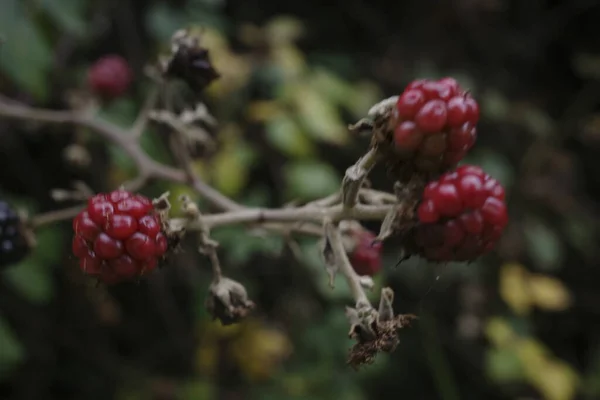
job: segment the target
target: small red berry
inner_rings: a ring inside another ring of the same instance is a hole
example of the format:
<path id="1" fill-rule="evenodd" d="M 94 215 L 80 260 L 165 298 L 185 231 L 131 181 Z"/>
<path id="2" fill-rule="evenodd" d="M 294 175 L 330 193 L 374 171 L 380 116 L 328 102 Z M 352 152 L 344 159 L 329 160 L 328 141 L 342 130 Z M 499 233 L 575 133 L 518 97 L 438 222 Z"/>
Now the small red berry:
<path id="1" fill-rule="evenodd" d="M 415 122 L 410 121 L 406 121 L 399 124 L 396 128 L 394 132 L 394 142 L 396 149 L 402 152 L 407 151 L 411 151 L 415 149 L 420 145 L 423 138 L 423 134 L 417 130 Z"/>
<path id="2" fill-rule="evenodd" d="M 426 100 L 440 100 L 447 101 L 453 95 L 452 88 L 447 85 L 434 81 L 429 81 L 424 83 L 421 89 L 425 96 Z"/>
<path id="3" fill-rule="evenodd" d="M 378 272 L 381 268 L 381 258 L 382 244 L 379 242 L 374 243 L 375 234 L 365 229 L 359 229 L 352 233 L 355 243 L 354 248 L 349 257 L 352 265 L 357 274 L 363 276 L 365 275 L 372 276 Z"/>
<path id="4" fill-rule="evenodd" d="M 438 83 L 448 87 L 450 88 L 452 95 L 455 95 L 462 91 L 461 90 L 460 86 L 457 80 L 453 78 L 449 77 L 446 77 L 439 80 Z"/>
<path id="5" fill-rule="evenodd" d="M 435 205 L 432 200 L 426 200 L 419 206 L 418 211 L 418 216 L 421 222 L 428 223 L 436 222 L 439 218 L 439 214 L 435 207 Z"/>
<path id="6" fill-rule="evenodd" d="M 124 94 L 129 88 L 132 78 L 132 73 L 127 62 L 122 57 L 115 55 L 111 55 L 100 58 L 90 68 L 88 74 L 88 84 L 94 93 L 102 97 L 109 99 L 118 97 Z"/>
<path id="7" fill-rule="evenodd" d="M 445 152 L 447 144 L 446 134 L 442 133 L 437 133 L 435 134 L 431 134 L 426 136 L 421 145 L 419 149 L 419 154 L 429 157 L 434 157 L 441 156 Z"/>
<path id="8" fill-rule="evenodd" d="M 468 121 L 473 125 L 474 125 L 479 121 L 480 113 L 479 106 L 475 100 L 472 97 L 468 96 L 465 99 L 465 103 L 467 107 L 467 121 Z"/>
<path id="9" fill-rule="evenodd" d="M 168 242 L 161 230 L 161 223 L 159 216 L 155 214 L 150 200 L 140 195 L 134 195 L 124 190 L 117 190 L 107 194 L 99 194 L 89 199 L 87 208 L 76 216 L 73 221 L 74 236 L 72 245 L 73 254 L 80 259 L 80 267 L 85 273 L 96 276 L 103 282 L 109 284 L 116 283 L 139 276 L 154 269 L 157 264 L 158 258 L 163 256 L 168 250 Z"/>
<path id="10" fill-rule="evenodd" d="M 426 99 L 424 93 L 420 90 L 407 90 L 402 94 L 398 100 L 397 105 L 397 109 L 400 117 L 404 119 L 410 119 L 414 118 L 416 114 L 425 103 Z"/>
<path id="11" fill-rule="evenodd" d="M 445 103 L 441 100 L 430 100 L 419 110 L 415 117 L 415 121 L 419 129 L 427 133 L 433 133 L 438 132 L 443 128 L 446 123 L 447 117 L 447 111 Z"/>
<path id="12" fill-rule="evenodd" d="M 469 109 L 467 105 L 463 96 L 455 96 L 448 101 L 447 106 L 447 120 L 448 126 L 453 127 L 459 127 L 463 125 L 467 120 Z"/>
<path id="13" fill-rule="evenodd" d="M 455 216 L 462 211 L 462 200 L 455 185 L 450 183 L 441 183 L 438 187 L 432 198 L 435 207 L 441 215 L 451 217 Z"/>
<path id="14" fill-rule="evenodd" d="M 108 216 L 103 226 L 104 231 L 113 238 L 121 240 L 125 239 L 131 236 L 138 229 L 138 225 L 137 221 L 134 217 L 130 215 L 120 214 L 113 214 Z"/>
<path id="15" fill-rule="evenodd" d="M 416 212 L 420 223 L 415 229 L 415 238 L 416 252 L 430 260 L 441 262 L 450 261 L 469 261 L 491 250 L 501 235 L 504 228 L 508 222 L 508 215 L 504 198 L 504 188 L 479 167 L 468 165 L 464 165 L 427 184 L 423 192 L 423 199 Z M 439 228 L 443 231 L 443 235 L 434 234 Z"/>

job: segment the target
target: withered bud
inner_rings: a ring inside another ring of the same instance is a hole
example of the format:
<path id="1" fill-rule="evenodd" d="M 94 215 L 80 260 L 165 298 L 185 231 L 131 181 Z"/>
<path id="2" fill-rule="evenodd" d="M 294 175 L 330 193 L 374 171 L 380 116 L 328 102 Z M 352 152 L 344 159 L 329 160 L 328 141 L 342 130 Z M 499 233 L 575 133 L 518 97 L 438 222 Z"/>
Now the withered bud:
<path id="1" fill-rule="evenodd" d="M 200 212 L 197 204 L 192 201 L 189 196 L 185 195 L 180 195 L 179 200 L 182 204 L 182 210 L 186 215 L 187 217 L 192 218 L 197 218 L 200 216 Z"/>
<path id="2" fill-rule="evenodd" d="M 226 277 L 222 277 L 217 281 L 212 283 L 209 289 L 209 293 L 205 303 L 206 308 L 213 317 L 213 319 L 219 319 L 223 325 L 230 325 L 238 322 L 245 317 L 254 309 L 255 305 L 248 297 L 245 287 L 240 283 Z"/>
<path id="3" fill-rule="evenodd" d="M 392 307 L 394 294 L 391 288 L 383 288 L 378 312 L 370 306 L 365 305 L 346 309 L 346 314 L 351 324 L 349 336 L 357 341 L 350 351 L 348 362 L 352 367 L 357 368 L 362 365 L 371 364 L 374 360 L 377 353 L 382 352 L 390 353 L 396 348 L 399 342 L 399 331 L 403 328 L 409 326 L 412 321 L 418 317 L 409 314 L 395 316 Z"/>
<path id="4" fill-rule="evenodd" d="M 186 29 L 182 29 L 174 33 L 171 39 L 171 55 L 163 64 L 163 75 L 167 77 L 172 77 L 180 79 L 184 81 L 195 91 L 200 92 L 214 80 L 220 77 L 219 73 L 215 70 L 210 61 L 209 56 L 209 51 L 200 45 L 201 35 Z"/>

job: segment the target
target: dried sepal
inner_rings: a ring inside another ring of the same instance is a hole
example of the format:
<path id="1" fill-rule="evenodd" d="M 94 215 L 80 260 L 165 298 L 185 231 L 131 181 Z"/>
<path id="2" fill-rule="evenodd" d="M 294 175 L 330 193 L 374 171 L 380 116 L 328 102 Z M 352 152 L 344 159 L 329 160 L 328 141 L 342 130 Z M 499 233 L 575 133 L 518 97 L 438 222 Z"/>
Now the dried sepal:
<path id="1" fill-rule="evenodd" d="M 324 231 L 324 235 L 320 242 L 320 253 L 325 265 L 325 268 L 329 278 L 329 285 L 333 290 L 334 286 L 334 281 L 339 268 L 334 252 L 331 242 L 332 230 L 336 229 L 335 225 L 330 221 L 326 221 L 323 227 Z"/>
<path id="2" fill-rule="evenodd" d="M 244 286 L 238 282 L 225 277 L 221 277 L 210 285 L 208 297 L 206 298 L 205 305 L 206 309 L 210 313 L 214 320 L 219 319 L 223 325 L 230 325 L 238 322 L 249 314 L 255 307 L 255 303 L 250 300 Z"/>
<path id="3" fill-rule="evenodd" d="M 378 312 L 369 305 L 359 305 L 355 308 L 346 308 L 346 315 L 350 322 L 351 326 L 349 336 L 358 342 L 351 348 L 347 363 L 356 369 L 361 366 L 373 363 L 378 352 L 383 352 L 390 353 L 396 348 L 399 343 L 399 331 L 403 328 L 410 326 L 411 322 L 418 317 L 411 314 L 394 316 L 392 305 L 394 296 L 391 288 L 384 288 L 382 291 Z"/>
<path id="4" fill-rule="evenodd" d="M 399 212 L 402 207 L 398 205 L 389 209 L 383 221 L 379 233 L 374 240 L 376 242 L 382 242 L 389 237 L 393 235 L 394 231 L 395 222 L 399 216 Z"/>

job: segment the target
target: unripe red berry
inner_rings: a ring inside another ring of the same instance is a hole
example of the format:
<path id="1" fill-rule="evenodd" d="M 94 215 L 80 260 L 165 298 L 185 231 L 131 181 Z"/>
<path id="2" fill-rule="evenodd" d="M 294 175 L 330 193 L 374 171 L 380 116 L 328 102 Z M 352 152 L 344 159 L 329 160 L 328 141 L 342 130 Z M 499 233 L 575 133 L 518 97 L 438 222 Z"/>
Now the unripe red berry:
<path id="1" fill-rule="evenodd" d="M 352 235 L 355 242 L 354 248 L 349 256 L 352 265 L 357 274 L 362 275 L 372 276 L 375 274 L 381 269 L 381 258 L 382 244 L 379 242 L 374 243 L 375 234 L 365 229 L 355 230 Z"/>
<path id="2" fill-rule="evenodd" d="M 426 174 L 442 172 L 454 166 L 462 160 L 475 143 L 477 136 L 476 124 L 479 119 L 479 106 L 469 93 L 463 90 L 455 79 L 448 77 L 436 81 L 424 79 L 411 82 L 399 97 L 395 109 L 387 123 L 393 128 L 393 147 L 400 156 L 398 161 L 403 167 L 408 166 L 410 171 L 421 172 Z"/>
<path id="3" fill-rule="evenodd" d="M 428 183 L 423 190 L 423 198 L 417 210 L 417 215 L 420 223 L 415 230 L 415 241 L 418 253 L 432 261 L 469 261 L 491 250 L 508 222 L 507 208 L 504 199 L 505 192 L 501 185 L 478 167 L 465 165 L 443 175 L 436 181 Z"/>
<path id="4" fill-rule="evenodd" d="M 72 246 L 73 254 L 80 259 L 80 267 L 85 273 L 96 276 L 105 283 L 110 284 L 133 278 L 151 271 L 156 267 L 158 259 L 168 251 L 168 242 L 161 228 L 161 221 L 154 211 L 150 200 L 140 195 L 135 195 L 123 190 L 118 190 L 107 194 L 98 194 L 89 199 L 87 208 L 75 217 L 73 221 L 74 236 Z"/>
<path id="5" fill-rule="evenodd" d="M 92 91 L 96 94 L 104 98 L 110 99 L 118 97 L 124 94 L 129 87 L 132 79 L 132 73 L 128 64 L 123 58 L 117 55 L 109 55 L 101 58 L 94 63 L 90 68 L 88 72 L 88 83 Z"/>

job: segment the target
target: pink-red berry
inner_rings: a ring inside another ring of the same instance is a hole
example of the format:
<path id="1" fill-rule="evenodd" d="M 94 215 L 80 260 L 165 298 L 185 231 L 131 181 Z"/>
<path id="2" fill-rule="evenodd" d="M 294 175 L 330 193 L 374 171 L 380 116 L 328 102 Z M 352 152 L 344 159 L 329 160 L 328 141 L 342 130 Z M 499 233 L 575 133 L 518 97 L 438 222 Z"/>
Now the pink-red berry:
<path id="1" fill-rule="evenodd" d="M 462 160 L 475 143 L 477 135 L 476 126 L 479 119 L 479 106 L 467 91 L 463 90 L 455 79 L 448 77 L 436 81 L 424 79 L 414 81 L 408 84 L 404 91 L 399 97 L 393 119 L 394 129 L 393 142 L 395 150 L 403 155 L 405 160 L 407 153 L 414 157 L 414 165 L 417 171 L 425 168 L 429 172 L 433 170 L 440 172 L 454 166 Z"/>
<path id="2" fill-rule="evenodd" d="M 508 212 L 504 201 L 505 192 L 500 183 L 483 172 L 480 167 L 465 165 L 443 175 L 436 181 L 431 182 L 424 187 L 422 200 L 416 212 L 420 223 L 417 227 L 415 238 L 418 252 L 427 259 L 437 261 L 470 261 L 492 249 L 508 222 Z"/>
<path id="3" fill-rule="evenodd" d="M 354 247 L 349 256 L 352 265 L 357 274 L 361 275 L 374 276 L 381 268 L 381 260 L 382 242 L 374 242 L 376 235 L 372 232 L 365 229 L 357 230 L 352 235 L 355 242 Z"/>
<path id="4" fill-rule="evenodd" d="M 106 284 L 116 283 L 139 276 L 154 269 L 159 258 L 163 256 L 168 249 L 167 239 L 162 232 L 160 219 L 154 212 L 151 201 L 145 197 L 122 190 L 117 190 L 107 194 L 98 194 L 89 199 L 87 208 L 78 214 L 73 221 L 74 236 L 72 244 L 72 252 L 79 260 L 80 268 L 86 273 L 97 277 Z"/>
<path id="5" fill-rule="evenodd" d="M 88 72 L 88 83 L 92 91 L 99 96 L 109 99 L 115 98 L 124 94 L 128 89 L 132 80 L 132 72 L 126 60 L 117 55 L 108 55 L 97 60 L 90 68 Z"/>

